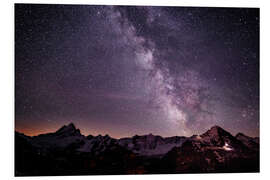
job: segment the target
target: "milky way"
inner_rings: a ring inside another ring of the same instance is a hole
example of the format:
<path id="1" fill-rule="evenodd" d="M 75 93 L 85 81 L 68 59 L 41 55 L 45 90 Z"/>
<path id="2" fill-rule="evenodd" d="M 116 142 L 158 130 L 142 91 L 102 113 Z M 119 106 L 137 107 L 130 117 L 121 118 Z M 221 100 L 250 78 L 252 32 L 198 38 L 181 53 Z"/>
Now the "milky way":
<path id="1" fill-rule="evenodd" d="M 30 135 L 52 131 L 67 123 L 72 122 L 82 130 L 83 134 L 108 134 L 114 137 L 132 136 L 136 134 L 146 134 L 151 133 L 166 136 L 199 134 L 214 125 L 219 125 L 234 133 L 242 132 L 252 136 L 258 136 L 259 130 L 259 10 L 254 8 L 216 8 L 121 6 L 85 6 L 63 5 L 38 5 L 16 4 L 15 9 L 15 97 L 16 129 Z"/>

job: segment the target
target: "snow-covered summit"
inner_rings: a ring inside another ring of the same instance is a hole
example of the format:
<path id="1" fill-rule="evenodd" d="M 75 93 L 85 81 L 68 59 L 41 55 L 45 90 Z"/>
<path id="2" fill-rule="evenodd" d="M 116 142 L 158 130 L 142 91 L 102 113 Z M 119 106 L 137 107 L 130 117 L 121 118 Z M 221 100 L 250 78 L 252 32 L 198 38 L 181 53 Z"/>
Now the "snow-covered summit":
<path id="1" fill-rule="evenodd" d="M 135 153 L 142 155 L 161 155 L 165 154 L 169 151 L 174 147 L 178 147 L 182 145 L 182 143 L 188 138 L 184 137 L 179 137 L 177 136 L 164 138 L 160 136 L 156 135 L 154 135 L 150 133 L 151 134 L 140 136 L 136 135 L 131 138 L 122 138 L 118 140 L 118 143 L 122 146 L 130 150 Z"/>

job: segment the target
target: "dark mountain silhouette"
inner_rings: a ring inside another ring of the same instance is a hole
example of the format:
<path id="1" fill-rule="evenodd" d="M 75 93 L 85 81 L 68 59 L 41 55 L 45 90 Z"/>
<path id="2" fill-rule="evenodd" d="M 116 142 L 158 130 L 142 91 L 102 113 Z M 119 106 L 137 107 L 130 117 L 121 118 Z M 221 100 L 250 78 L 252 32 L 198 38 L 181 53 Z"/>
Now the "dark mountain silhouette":
<path id="1" fill-rule="evenodd" d="M 249 137 L 241 133 L 234 136 L 220 127 L 214 126 L 206 132 L 200 135 L 194 135 L 190 137 L 181 137 L 177 136 L 171 137 L 163 137 L 151 134 L 140 136 L 136 135 L 129 138 L 114 139 L 108 135 L 102 136 L 82 135 L 73 123 L 62 127 L 54 133 L 41 134 L 41 135 L 30 137 L 15 131 L 15 176 L 22 176 L 59 175 L 80 175 L 103 174 L 150 174 L 173 173 L 234 172 L 259 172 L 259 144 L 258 138 Z"/>
<path id="2" fill-rule="evenodd" d="M 250 148 L 259 150 L 259 139 L 258 137 L 254 138 L 250 137 L 247 136 L 242 133 L 238 133 L 236 136 L 236 138 L 242 142 L 247 146 Z"/>
<path id="3" fill-rule="evenodd" d="M 245 143 L 233 136 L 228 132 L 218 126 L 214 126 L 209 130 L 205 133 L 199 136 L 194 136 L 183 143 L 181 147 L 176 147 L 168 153 L 164 157 L 166 163 L 169 168 L 171 173 L 192 172 L 200 173 L 203 172 L 214 172 L 212 173 L 221 172 L 255 172 L 259 171 L 259 149 L 252 146 L 247 146 Z"/>

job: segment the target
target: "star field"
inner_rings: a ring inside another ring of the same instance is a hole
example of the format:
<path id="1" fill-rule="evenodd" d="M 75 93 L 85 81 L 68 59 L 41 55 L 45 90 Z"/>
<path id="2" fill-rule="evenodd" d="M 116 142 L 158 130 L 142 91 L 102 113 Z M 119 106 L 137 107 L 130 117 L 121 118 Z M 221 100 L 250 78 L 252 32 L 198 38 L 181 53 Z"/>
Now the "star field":
<path id="1" fill-rule="evenodd" d="M 183 135 L 187 136 L 200 133 L 215 125 L 221 126 L 233 133 L 242 132 L 251 136 L 259 136 L 259 10 L 255 8 L 216 8 L 123 6 L 57 5 L 15 4 L 15 122 L 16 130 L 31 135 L 53 131 L 65 124 L 72 122 L 81 129 L 83 134 L 108 134 L 116 138 L 138 134 L 147 134 L 151 133 L 166 136 Z"/>

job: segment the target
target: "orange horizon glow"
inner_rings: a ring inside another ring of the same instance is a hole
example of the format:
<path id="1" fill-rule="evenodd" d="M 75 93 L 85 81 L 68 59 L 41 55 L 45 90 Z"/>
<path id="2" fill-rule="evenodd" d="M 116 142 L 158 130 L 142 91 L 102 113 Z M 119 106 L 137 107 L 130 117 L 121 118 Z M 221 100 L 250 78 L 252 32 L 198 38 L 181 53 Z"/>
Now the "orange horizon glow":
<path id="1" fill-rule="evenodd" d="M 21 133 L 22 133 L 27 136 L 31 136 L 31 137 L 40 135 L 41 134 L 54 133 L 62 127 L 63 126 L 59 126 L 55 127 L 51 127 L 44 129 L 46 128 L 40 128 L 22 127 L 15 127 L 15 131 Z M 76 129 L 79 129 L 82 135 L 86 136 L 91 135 L 96 136 L 101 135 L 103 136 L 108 135 L 113 138 L 117 139 L 125 137 L 128 137 L 128 135 L 126 136 L 116 135 L 113 133 L 111 133 L 115 135 L 111 135 L 110 133 L 95 132 L 97 131 L 93 130 L 83 130 L 79 128 L 75 125 Z"/>
<path id="2" fill-rule="evenodd" d="M 97 132 L 97 130 L 93 130 L 85 129 L 85 127 L 81 128 L 75 125 L 76 129 L 79 129 L 82 135 L 86 136 L 91 135 L 96 136 L 101 135 L 103 136 L 108 135 L 113 138 L 116 139 L 118 139 L 128 137 L 132 137 L 136 135 L 140 135 L 140 136 L 148 134 L 159 135 L 161 134 L 151 133 L 136 133 L 132 135 L 128 134 L 118 134 L 118 136 L 116 132 L 100 132 L 102 131 Z M 49 127 L 45 129 L 46 128 L 40 128 L 22 127 L 15 127 L 15 131 L 21 133 L 22 133 L 27 136 L 32 136 L 30 137 L 41 135 L 41 134 L 54 133 L 62 127 L 63 126 L 52 126 L 54 127 Z M 180 135 L 172 135 L 170 136 L 162 136 L 163 137 L 182 136 Z M 246 134 L 247 135 L 251 137 L 260 137 L 259 135 L 257 136 Z M 95 129 L 100 129 L 98 128 L 97 128 Z M 185 137 L 190 137 L 188 136 L 187 136 Z M 235 133 L 234 136 L 236 135 Z"/>

